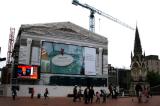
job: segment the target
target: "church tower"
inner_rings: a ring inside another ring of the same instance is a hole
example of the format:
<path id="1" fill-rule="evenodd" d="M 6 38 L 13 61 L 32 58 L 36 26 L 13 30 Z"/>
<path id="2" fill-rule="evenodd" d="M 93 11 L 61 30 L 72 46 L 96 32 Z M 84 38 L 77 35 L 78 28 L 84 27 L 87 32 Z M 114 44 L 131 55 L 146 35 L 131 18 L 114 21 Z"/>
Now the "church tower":
<path id="1" fill-rule="evenodd" d="M 138 28 L 136 27 L 135 35 L 134 46 L 134 47 L 133 55 L 131 51 L 131 78 L 132 79 L 131 82 L 131 87 L 133 91 L 135 86 L 135 85 L 139 83 L 143 84 L 144 85 L 146 81 L 146 77 L 147 73 L 145 65 L 145 53 L 142 54 L 142 50 L 141 41 L 139 35 Z"/>

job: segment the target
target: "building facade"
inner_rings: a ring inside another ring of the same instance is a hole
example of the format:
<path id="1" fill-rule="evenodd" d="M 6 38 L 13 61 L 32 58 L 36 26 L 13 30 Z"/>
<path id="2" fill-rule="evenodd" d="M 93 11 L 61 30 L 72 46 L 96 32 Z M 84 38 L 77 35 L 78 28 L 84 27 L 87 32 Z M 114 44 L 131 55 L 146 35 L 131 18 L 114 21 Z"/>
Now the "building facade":
<path id="1" fill-rule="evenodd" d="M 23 25 L 20 27 L 14 47 L 14 53 L 13 55 L 14 59 L 12 67 L 12 75 L 11 73 L 12 84 L 20 86 L 20 91 L 26 89 L 26 85 L 29 85 L 31 89 L 33 87 L 37 89 L 40 93 L 42 89 L 37 86 L 43 86 L 51 87 L 52 91 L 57 93 L 57 95 L 53 92 L 53 96 L 65 96 L 70 93 L 72 93 L 72 87 L 75 85 L 79 85 L 83 87 L 94 85 L 98 89 L 108 85 L 108 42 L 107 38 L 89 31 L 81 27 L 69 22 L 59 22 L 57 23 L 39 24 L 27 25 Z M 21 93 L 23 97 L 29 94 Z M 58 91 L 63 88 L 67 88 L 60 92 Z"/>
<path id="2" fill-rule="evenodd" d="M 152 71 L 156 73 L 159 73 L 160 75 L 160 61 L 158 55 L 149 55 L 145 57 L 145 61 L 146 67 L 148 71 Z"/>
<path id="3" fill-rule="evenodd" d="M 131 70 L 130 69 L 120 68 L 116 68 L 112 66 L 110 65 L 112 64 L 107 64 L 109 65 L 108 68 L 108 81 L 109 79 L 108 83 L 114 85 L 112 86 L 117 86 L 121 89 L 128 91 L 130 87 L 131 74 Z"/>

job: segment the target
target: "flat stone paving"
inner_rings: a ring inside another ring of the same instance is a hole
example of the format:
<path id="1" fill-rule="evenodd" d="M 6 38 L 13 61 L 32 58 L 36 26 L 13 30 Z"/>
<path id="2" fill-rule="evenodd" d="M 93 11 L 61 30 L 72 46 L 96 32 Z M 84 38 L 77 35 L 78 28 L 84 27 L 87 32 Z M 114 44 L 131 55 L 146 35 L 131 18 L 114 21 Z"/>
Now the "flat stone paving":
<path id="1" fill-rule="evenodd" d="M 53 97 L 51 99 L 51 97 L 45 100 L 44 98 L 37 99 L 36 97 L 32 99 L 28 97 L 16 97 L 16 99 L 14 102 L 11 97 L 0 97 L 0 106 L 86 106 L 84 105 L 89 106 L 160 106 L 160 96 L 154 96 L 151 98 L 149 98 L 149 102 L 147 103 L 138 103 L 136 98 L 131 97 L 127 97 L 123 98 L 113 99 L 109 98 L 106 103 L 102 103 L 98 104 L 94 102 L 95 103 L 89 104 L 84 104 L 84 102 L 83 101 L 79 102 L 72 102 L 72 98 L 64 97 L 55 97 L 57 98 Z"/>

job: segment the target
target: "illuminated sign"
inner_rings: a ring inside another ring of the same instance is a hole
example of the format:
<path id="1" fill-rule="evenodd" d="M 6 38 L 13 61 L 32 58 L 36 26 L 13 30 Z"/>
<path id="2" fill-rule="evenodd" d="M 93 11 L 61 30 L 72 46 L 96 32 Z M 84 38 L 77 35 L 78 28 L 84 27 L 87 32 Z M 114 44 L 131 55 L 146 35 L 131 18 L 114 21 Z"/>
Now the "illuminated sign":
<path id="1" fill-rule="evenodd" d="M 34 66 L 24 65 L 18 65 L 17 76 L 17 78 L 21 78 L 30 79 L 38 79 L 38 75 L 39 77 L 38 72 L 38 66 Z"/>

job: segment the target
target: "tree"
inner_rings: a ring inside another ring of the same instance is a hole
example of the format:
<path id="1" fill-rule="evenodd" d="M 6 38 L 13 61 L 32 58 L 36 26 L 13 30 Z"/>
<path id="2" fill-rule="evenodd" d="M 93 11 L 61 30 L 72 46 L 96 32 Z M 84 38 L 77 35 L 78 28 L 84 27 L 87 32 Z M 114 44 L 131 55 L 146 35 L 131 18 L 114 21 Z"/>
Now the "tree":
<path id="1" fill-rule="evenodd" d="M 160 84 L 160 76 L 158 72 L 150 71 L 148 71 L 147 76 L 147 80 L 150 84 L 151 87 L 156 86 Z"/>

